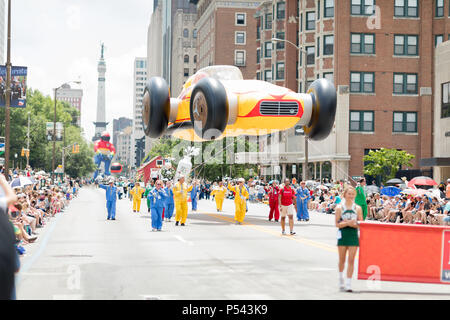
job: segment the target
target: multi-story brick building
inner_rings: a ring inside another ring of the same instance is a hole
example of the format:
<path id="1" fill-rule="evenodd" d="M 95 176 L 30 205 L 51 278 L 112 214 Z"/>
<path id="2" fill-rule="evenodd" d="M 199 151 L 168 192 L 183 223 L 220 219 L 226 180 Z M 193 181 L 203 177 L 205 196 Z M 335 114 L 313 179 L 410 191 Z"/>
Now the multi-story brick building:
<path id="1" fill-rule="evenodd" d="M 70 105 L 78 110 L 80 114 L 76 119 L 73 119 L 73 121 L 76 125 L 80 127 L 81 125 L 81 108 L 83 95 L 83 91 L 80 87 L 76 88 L 72 84 L 72 88 L 69 84 L 64 84 L 57 92 L 57 97 L 56 97 L 58 101 L 63 101 L 69 103 Z"/>
<path id="2" fill-rule="evenodd" d="M 252 17 L 256 12 L 256 8 L 260 5 L 261 1 L 251 1 L 233 0 L 229 1 L 207 0 L 191 0 L 191 2 L 197 4 L 197 9 L 198 15 L 195 27 L 198 31 L 197 46 L 198 58 L 197 69 L 212 65 L 234 65 L 239 67 L 245 79 L 254 79 L 256 74 L 256 20 Z"/>
<path id="3" fill-rule="evenodd" d="M 417 156 L 413 161 L 412 174 L 431 173 L 430 167 L 420 167 L 420 159 L 432 157 L 433 103 L 435 89 L 434 78 L 434 52 L 436 44 L 449 39 L 450 29 L 450 2 L 441 0 L 403 0 L 385 1 L 363 0 L 319 0 L 277 1 L 264 1 L 259 9 L 260 13 L 255 20 L 259 21 L 259 62 L 257 76 L 262 79 L 303 91 L 305 87 L 303 69 L 305 61 L 307 69 L 306 88 L 317 78 L 327 78 L 334 82 L 338 92 L 338 116 L 334 132 L 348 131 L 348 152 L 351 157 L 347 170 L 343 165 L 337 169 L 350 177 L 362 176 L 364 163 L 363 157 L 369 150 L 384 147 L 404 150 Z M 273 48 L 269 36 L 282 37 L 284 32 L 285 39 L 297 44 L 305 51 L 306 59 L 302 55 L 295 74 L 289 71 L 299 58 L 286 47 L 297 48 L 286 43 L 284 47 L 278 42 L 279 49 Z M 328 144 L 310 142 L 310 150 L 316 149 L 325 155 Z M 295 25 L 298 21 L 298 39 L 289 32 L 291 25 Z M 339 96 L 348 92 L 348 111 L 345 104 Z M 309 170 L 318 179 L 317 165 Z M 345 156 L 345 147 L 336 153 Z M 281 14 L 284 7 L 287 12 Z M 347 112 L 348 119 L 343 118 Z M 297 79 L 298 87 L 294 87 Z M 286 173 L 290 173 L 288 165 Z"/>

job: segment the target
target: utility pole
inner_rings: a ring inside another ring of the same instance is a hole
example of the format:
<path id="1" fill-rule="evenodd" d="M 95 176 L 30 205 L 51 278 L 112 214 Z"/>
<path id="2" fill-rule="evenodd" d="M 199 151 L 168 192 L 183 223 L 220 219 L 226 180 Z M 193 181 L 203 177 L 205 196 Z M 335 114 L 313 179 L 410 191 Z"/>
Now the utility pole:
<path id="1" fill-rule="evenodd" d="M 308 145 L 309 144 L 308 137 L 306 133 L 304 133 L 305 137 L 305 146 L 304 150 L 305 154 L 305 166 L 304 175 L 305 179 L 303 180 L 307 181 L 309 177 L 309 163 L 308 158 L 309 154 Z M 305 50 L 301 50 L 304 52 L 305 58 L 303 62 L 304 83 L 304 93 L 307 93 L 307 86 L 306 88 L 307 82 L 307 53 Z"/>
<path id="2" fill-rule="evenodd" d="M 29 160 L 30 144 L 30 112 L 28 112 L 28 122 L 27 139 L 27 151 L 28 149 L 27 158 L 27 168 L 29 165 Z"/>
<path id="3" fill-rule="evenodd" d="M 52 184 L 54 184 L 55 165 L 55 157 L 56 139 L 56 115 L 57 97 L 57 92 L 58 88 L 55 89 L 54 104 L 54 113 L 53 140 L 52 160 Z"/>
<path id="4" fill-rule="evenodd" d="M 8 24 L 7 47 L 7 59 L 6 68 L 7 78 L 6 89 L 5 120 L 5 168 L 4 170 L 5 176 L 8 180 L 9 172 L 9 167 L 10 145 L 10 114 L 11 92 L 11 0 L 8 0 Z"/>

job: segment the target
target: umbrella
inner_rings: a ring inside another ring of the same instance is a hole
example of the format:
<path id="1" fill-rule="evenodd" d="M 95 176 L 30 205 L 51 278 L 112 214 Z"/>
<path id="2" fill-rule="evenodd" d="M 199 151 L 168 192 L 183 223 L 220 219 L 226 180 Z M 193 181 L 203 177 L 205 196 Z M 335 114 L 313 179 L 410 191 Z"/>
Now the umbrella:
<path id="1" fill-rule="evenodd" d="M 401 179 L 395 178 L 393 179 L 391 179 L 386 182 L 386 184 L 394 185 L 397 184 L 403 184 L 403 181 Z"/>
<path id="2" fill-rule="evenodd" d="M 42 171 L 37 172 L 36 175 L 45 175 L 46 173 L 47 172 L 40 170 Z"/>
<path id="3" fill-rule="evenodd" d="M 372 194 L 379 193 L 379 187 L 378 187 L 374 185 L 369 185 L 368 187 L 367 185 L 365 189 L 367 194 Z"/>
<path id="4" fill-rule="evenodd" d="M 421 176 L 413 178 L 408 184 L 408 187 L 412 187 L 412 185 L 433 186 L 436 185 L 438 185 L 434 180 L 428 177 L 422 176 Z"/>
<path id="5" fill-rule="evenodd" d="M 27 185 L 32 185 L 33 183 L 29 178 L 25 177 L 19 177 L 15 179 L 10 184 L 12 188 L 23 187 Z"/>
<path id="6" fill-rule="evenodd" d="M 410 195 L 415 197 L 416 196 L 422 196 L 429 193 L 427 190 L 421 189 L 410 189 L 410 188 L 402 191 L 403 195 L 404 194 Z"/>
<path id="7" fill-rule="evenodd" d="M 328 190 L 328 187 L 324 185 L 319 185 L 318 187 L 319 189 Z"/>
<path id="8" fill-rule="evenodd" d="M 386 187 L 381 190 L 381 194 L 384 195 L 386 195 L 390 197 L 393 197 L 401 193 L 401 189 L 398 189 L 400 188 L 389 186 L 391 187 Z"/>

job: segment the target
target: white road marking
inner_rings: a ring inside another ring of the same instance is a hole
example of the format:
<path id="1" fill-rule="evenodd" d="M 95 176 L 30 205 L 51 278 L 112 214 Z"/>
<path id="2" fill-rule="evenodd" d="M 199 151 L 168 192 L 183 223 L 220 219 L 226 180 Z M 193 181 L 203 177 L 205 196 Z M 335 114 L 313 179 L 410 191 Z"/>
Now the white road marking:
<path id="1" fill-rule="evenodd" d="M 21 273 L 22 276 L 66 276 L 69 274 L 65 273 Z"/>
<path id="2" fill-rule="evenodd" d="M 78 294 L 74 294 L 70 295 L 70 294 L 68 295 L 53 295 L 53 300 L 81 300 L 83 299 L 83 295 Z"/>
<path id="3" fill-rule="evenodd" d="M 179 295 L 173 294 L 152 295 L 145 294 L 142 294 L 138 295 L 144 299 L 142 300 L 176 300 Z"/>
<path id="4" fill-rule="evenodd" d="M 256 294 L 251 293 L 247 294 L 227 294 L 225 295 L 228 299 L 233 300 L 273 300 L 273 299 L 270 295 L 262 294 Z"/>
<path id="5" fill-rule="evenodd" d="M 184 239 L 180 236 L 178 235 L 174 235 L 175 238 L 180 241 L 189 245 L 189 246 L 193 246 L 194 244 L 193 242 L 189 241 L 188 241 Z"/>

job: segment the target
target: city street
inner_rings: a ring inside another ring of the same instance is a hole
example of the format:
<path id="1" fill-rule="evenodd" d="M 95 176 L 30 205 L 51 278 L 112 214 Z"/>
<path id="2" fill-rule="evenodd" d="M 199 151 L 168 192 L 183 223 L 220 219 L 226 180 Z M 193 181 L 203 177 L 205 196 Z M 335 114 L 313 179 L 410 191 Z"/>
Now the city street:
<path id="1" fill-rule="evenodd" d="M 230 200 L 225 200 L 223 213 L 216 213 L 214 202 L 206 200 L 199 201 L 199 213 L 189 213 L 186 227 L 175 227 L 175 222 L 164 223 L 162 232 L 151 232 L 151 219 L 147 211 L 146 200 L 142 202 L 140 214 L 133 213 L 128 199 L 118 201 L 116 221 L 106 221 L 105 194 L 103 190 L 85 186 L 68 209 L 51 220 L 45 228 L 39 230 L 38 243 L 26 246 L 27 254 L 21 261 L 21 270 L 16 279 L 18 299 L 130 299 L 135 300 L 152 299 L 156 300 L 203 299 L 287 299 L 291 300 L 320 299 L 450 299 L 449 287 L 442 285 L 384 282 L 375 284 L 356 280 L 357 265 L 353 282 L 354 294 L 338 292 L 336 233 L 333 215 L 313 213 L 309 222 L 295 222 L 296 236 L 282 236 L 279 224 L 267 221 L 268 207 L 260 204 L 250 204 L 244 225 L 233 225 L 234 203 Z"/>

